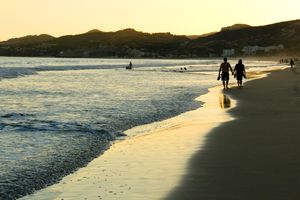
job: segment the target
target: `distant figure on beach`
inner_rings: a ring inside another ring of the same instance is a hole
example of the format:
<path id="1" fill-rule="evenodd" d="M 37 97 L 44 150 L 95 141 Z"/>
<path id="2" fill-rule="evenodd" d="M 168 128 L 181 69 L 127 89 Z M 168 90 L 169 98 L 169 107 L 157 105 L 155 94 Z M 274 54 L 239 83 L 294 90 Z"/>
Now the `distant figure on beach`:
<path id="1" fill-rule="evenodd" d="M 126 69 L 132 69 L 132 62 L 130 61 L 128 67 L 127 65 Z"/>
<path id="2" fill-rule="evenodd" d="M 236 64 L 234 70 L 235 76 L 237 80 L 238 87 L 240 87 L 241 86 L 242 88 L 242 81 L 243 77 L 246 78 L 246 74 L 245 67 L 242 63 L 242 59 L 241 58 L 238 62 L 238 64 Z"/>
<path id="3" fill-rule="evenodd" d="M 292 60 L 291 58 L 290 63 L 291 68 L 293 68 L 294 64 L 293 58 Z"/>
<path id="4" fill-rule="evenodd" d="M 229 77 L 229 69 L 233 74 L 233 71 L 230 64 L 227 62 L 227 58 L 224 58 L 224 62 L 220 65 L 219 71 L 218 80 L 220 79 L 220 74 L 221 76 L 221 77 L 223 84 L 224 89 L 228 89 Z"/>

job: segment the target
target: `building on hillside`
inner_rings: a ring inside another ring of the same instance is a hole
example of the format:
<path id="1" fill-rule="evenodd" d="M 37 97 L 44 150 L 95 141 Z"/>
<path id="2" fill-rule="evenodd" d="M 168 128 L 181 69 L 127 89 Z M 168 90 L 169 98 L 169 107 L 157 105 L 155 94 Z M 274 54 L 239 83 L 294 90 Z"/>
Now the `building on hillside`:
<path id="1" fill-rule="evenodd" d="M 254 55 L 258 52 L 256 51 L 264 51 L 264 48 L 263 47 L 255 46 L 245 46 L 244 48 L 243 46 L 242 52 L 247 55 Z"/>
<path id="2" fill-rule="evenodd" d="M 223 49 L 222 57 L 223 56 L 224 57 L 228 57 L 236 55 L 235 54 L 235 49 Z"/>
<path id="3" fill-rule="evenodd" d="M 263 47 L 259 46 L 247 46 L 243 47 L 242 52 L 246 55 L 255 55 L 259 52 L 262 52 L 267 53 L 271 51 L 277 50 L 284 49 L 284 47 L 281 43 L 280 45 L 276 45 Z"/>
<path id="4" fill-rule="evenodd" d="M 270 46 L 265 47 L 265 50 L 263 51 L 268 52 L 275 50 L 275 51 L 278 50 L 284 49 L 284 47 L 281 43 L 280 45 L 276 45 Z"/>

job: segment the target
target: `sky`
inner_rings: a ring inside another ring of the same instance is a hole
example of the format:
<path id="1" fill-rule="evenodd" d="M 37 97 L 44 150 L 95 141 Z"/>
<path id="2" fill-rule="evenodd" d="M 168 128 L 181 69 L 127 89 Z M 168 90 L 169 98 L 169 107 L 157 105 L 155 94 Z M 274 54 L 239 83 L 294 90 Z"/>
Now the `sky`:
<path id="1" fill-rule="evenodd" d="M 102 31 L 115 31 L 127 28 L 133 28 L 139 31 L 148 32 L 170 32 L 177 35 L 197 35 L 211 32 L 218 31 L 223 27 L 232 25 L 236 23 L 242 23 L 254 26 L 271 24 L 277 22 L 300 19 L 300 0 L 234 0 L 0 0 L 0 41 L 6 40 L 10 38 L 19 37 L 27 35 L 48 34 L 58 37 L 64 35 L 84 33 L 92 29 L 98 29 Z"/>

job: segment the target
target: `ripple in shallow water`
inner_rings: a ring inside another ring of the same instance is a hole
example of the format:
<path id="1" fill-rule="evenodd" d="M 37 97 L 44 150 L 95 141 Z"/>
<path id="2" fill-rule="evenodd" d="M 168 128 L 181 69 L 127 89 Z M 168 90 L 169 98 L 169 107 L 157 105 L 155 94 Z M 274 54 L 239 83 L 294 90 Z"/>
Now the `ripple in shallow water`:
<path id="1" fill-rule="evenodd" d="M 34 190 L 42 188 L 55 182 L 63 176 L 68 174 L 78 168 L 83 166 L 109 147 L 109 141 L 113 140 L 114 136 L 103 131 L 90 133 L 91 132 L 77 132 L 65 134 L 61 133 L 44 133 L 35 131 L 34 133 L 28 132 L 4 134 L 0 134 L 0 140 L 10 140 L 9 145 L 1 149 L 6 153 L 1 155 L 2 164 L 0 167 L 0 199 L 15 199 L 16 197 L 20 197 L 32 192 Z M 16 163 L 13 168 L 10 166 L 14 163 Z M 40 136 L 35 140 L 36 135 Z M 7 154 L 13 151 L 13 154 Z"/>

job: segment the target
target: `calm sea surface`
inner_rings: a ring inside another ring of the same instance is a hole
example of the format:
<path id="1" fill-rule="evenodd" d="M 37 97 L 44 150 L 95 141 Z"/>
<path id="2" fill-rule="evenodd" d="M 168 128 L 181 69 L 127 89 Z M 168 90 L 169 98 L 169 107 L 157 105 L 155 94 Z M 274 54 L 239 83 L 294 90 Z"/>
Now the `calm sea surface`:
<path id="1" fill-rule="evenodd" d="M 135 60 L 117 59 L 85 59 L 29 58 L 0 57 L 0 120 L 0 199 L 14 199 L 25 195 L 56 182 L 62 177 L 83 166 L 109 148 L 110 142 L 117 139 L 126 139 L 124 131 L 138 125 L 149 123 L 171 117 L 183 112 L 200 107 L 201 103 L 194 100 L 198 96 L 207 92 L 208 88 L 221 83 L 216 81 L 217 71 L 221 60 L 161 60 L 139 59 Z M 277 65 L 273 62 L 246 61 L 246 66 L 259 69 Z M 130 60 L 133 64 L 134 70 L 124 70 Z"/>

